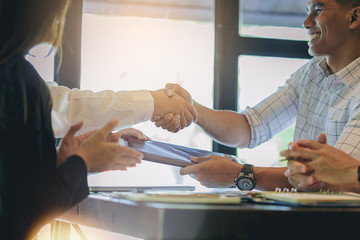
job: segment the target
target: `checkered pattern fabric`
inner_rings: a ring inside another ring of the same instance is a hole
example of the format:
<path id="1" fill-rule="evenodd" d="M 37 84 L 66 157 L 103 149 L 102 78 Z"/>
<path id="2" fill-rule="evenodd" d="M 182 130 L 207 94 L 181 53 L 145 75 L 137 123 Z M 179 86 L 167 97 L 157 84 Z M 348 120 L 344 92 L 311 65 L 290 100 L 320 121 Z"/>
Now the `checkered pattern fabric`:
<path id="1" fill-rule="evenodd" d="M 251 141 L 249 147 L 252 148 L 268 140 L 281 131 L 295 123 L 295 127 L 294 140 L 305 139 L 312 139 L 317 140 L 318 136 L 321 132 L 326 132 L 328 144 L 336 147 L 344 151 L 360 161 L 360 57 L 340 71 L 335 74 L 330 75 L 328 69 L 325 59 L 317 57 L 311 60 L 292 75 L 282 87 L 254 107 L 248 107 L 242 112 L 246 117 L 251 127 Z"/>

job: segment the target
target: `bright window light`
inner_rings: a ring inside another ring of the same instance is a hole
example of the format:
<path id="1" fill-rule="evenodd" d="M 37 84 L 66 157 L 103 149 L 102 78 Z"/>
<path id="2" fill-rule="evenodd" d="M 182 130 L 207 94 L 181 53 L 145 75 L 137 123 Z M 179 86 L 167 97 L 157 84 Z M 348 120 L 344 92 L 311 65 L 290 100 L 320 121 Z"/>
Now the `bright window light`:
<path id="1" fill-rule="evenodd" d="M 202 22 L 153 18 L 129 17 L 87 14 L 83 14 L 82 46 L 81 89 L 86 89 L 97 91 L 108 89 L 117 91 L 124 90 L 136 90 L 143 89 L 154 90 L 165 87 L 166 83 L 173 82 L 178 83 L 190 92 L 195 100 L 208 107 L 212 107 L 213 91 L 214 32 L 213 22 Z M 140 185 L 199 184 L 188 176 L 184 177 L 179 175 L 179 168 L 144 161 L 140 165 L 125 172 L 110 172 L 90 176 L 89 183 L 95 185 Z M 176 134 L 171 133 L 155 126 L 153 122 L 139 123 L 133 127 L 143 131 L 146 135 L 156 140 L 208 150 L 212 150 L 212 140 L 194 124 Z"/>

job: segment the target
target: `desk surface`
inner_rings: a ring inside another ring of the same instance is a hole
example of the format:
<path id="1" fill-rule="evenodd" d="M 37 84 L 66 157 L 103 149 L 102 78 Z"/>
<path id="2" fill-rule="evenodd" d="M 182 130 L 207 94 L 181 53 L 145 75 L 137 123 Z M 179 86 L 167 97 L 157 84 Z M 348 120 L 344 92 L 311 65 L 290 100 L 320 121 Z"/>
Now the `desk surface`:
<path id="1" fill-rule="evenodd" d="M 61 217 L 61 219 L 84 225 L 95 227 L 136 237 L 147 239 L 254 239 L 254 236 L 275 236 L 293 234 L 298 237 L 309 237 L 309 230 L 312 236 L 319 234 L 321 238 L 341 236 L 343 240 L 344 235 L 359 236 L 359 230 L 360 208 L 297 207 L 245 203 L 234 205 L 184 204 L 139 202 L 113 198 L 99 194 L 92 194 L 79 204 Z"/>

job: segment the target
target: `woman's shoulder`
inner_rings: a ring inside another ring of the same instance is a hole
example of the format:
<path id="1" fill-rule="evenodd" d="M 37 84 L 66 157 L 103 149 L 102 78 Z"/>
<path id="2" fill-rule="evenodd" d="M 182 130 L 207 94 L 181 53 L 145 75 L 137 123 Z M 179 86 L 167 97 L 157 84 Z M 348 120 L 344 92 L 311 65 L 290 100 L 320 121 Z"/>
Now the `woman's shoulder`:
<path id="1" fill-rule="evenodd" d="M 47 91 L 48 90 L 44 81 L 38 73 L 34 66 L 23 57 L 21 56 L 17 57 L 15 67 L 13 70 L 17 71 L 19 74 L 17 78 L 17 80 L 23 82 L 27 89 L 27 91 L 31 91 L 35 94 L 46 93 Z"/>

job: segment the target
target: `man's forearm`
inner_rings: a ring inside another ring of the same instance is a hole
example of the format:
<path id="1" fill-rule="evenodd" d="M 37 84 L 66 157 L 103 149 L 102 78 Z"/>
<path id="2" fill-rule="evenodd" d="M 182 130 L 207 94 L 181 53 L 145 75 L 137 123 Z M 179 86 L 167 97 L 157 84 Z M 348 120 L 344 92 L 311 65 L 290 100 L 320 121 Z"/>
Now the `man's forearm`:
<path id="1" fill-rule="evenodd" d="M 292 187 L 288 180 L 288 178 L 284 176 L 284 172 L 285 172 L 287 168 L 285 167 L 254 167 L 254 178 L 255 176 L 257 183 L 255 188 L 259 190 L 274 191 L 276 187 L 285 188 L 290 188 Z"/>
<path id="2" fill-rule="evenodd" d="M 198 113 L 198 119 L 197 124 L 210 136 L 215 140 L 221 143 L 229 146 L 238 147 L 248 146 L 250 141 L 251 134 L 249 124 L 244 116 L 235 112 L 229 111 L 219 111 L 207 108 L 198 103 L 194 101 L 194 105 Z"/>

